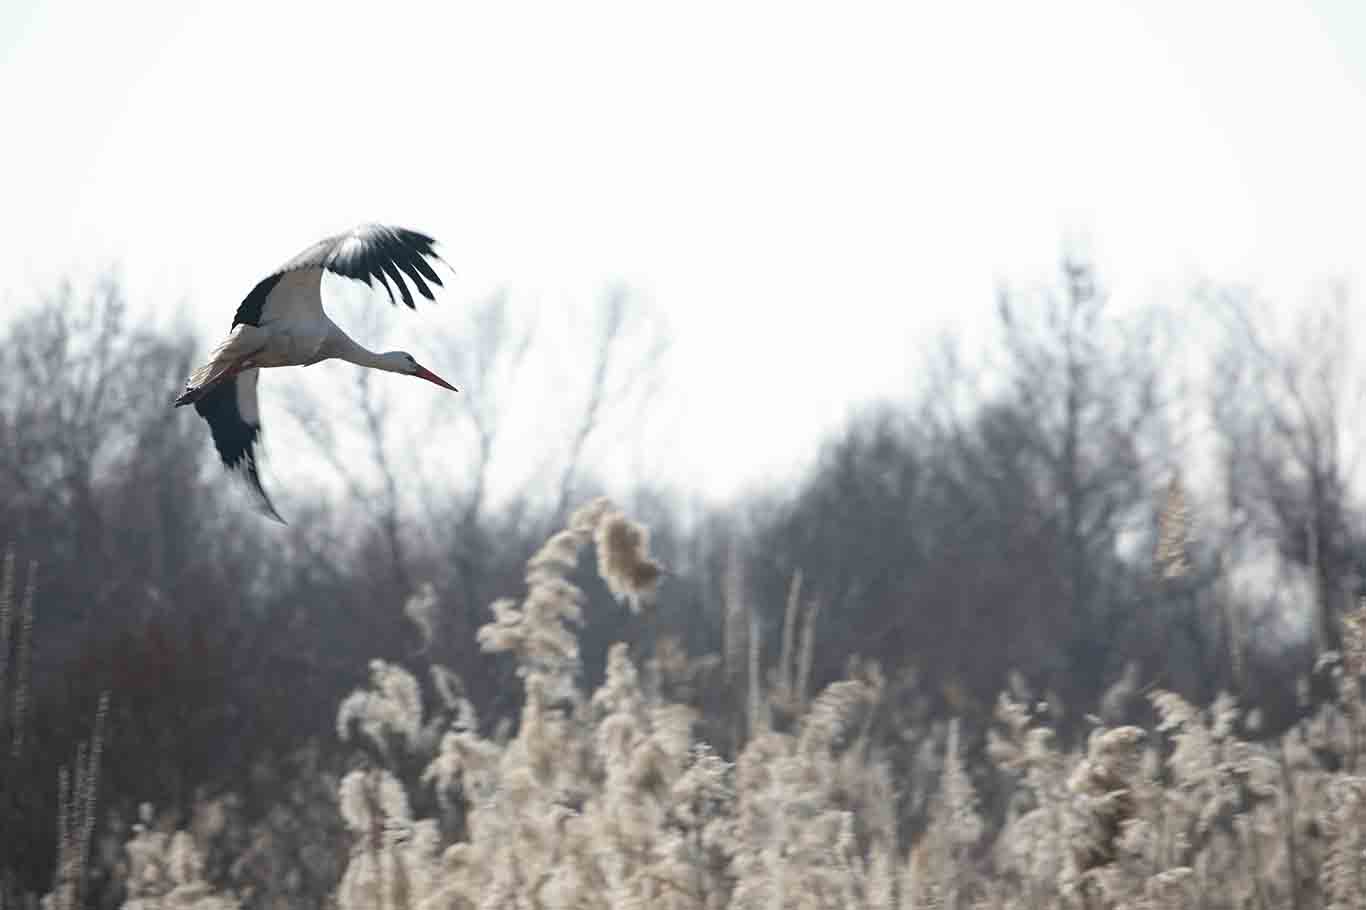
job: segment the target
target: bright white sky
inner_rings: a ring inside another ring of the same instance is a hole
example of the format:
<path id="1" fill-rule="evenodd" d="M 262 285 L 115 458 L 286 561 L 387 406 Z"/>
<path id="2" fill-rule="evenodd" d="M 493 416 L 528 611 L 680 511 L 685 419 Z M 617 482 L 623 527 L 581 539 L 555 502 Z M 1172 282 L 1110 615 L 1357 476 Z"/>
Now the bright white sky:
<path id="1" fill-rule="evenodd" d="M 256 279 L 317 237 L 360 221 L 391 221 L 435 233 L 460 275 L 447 304 L 458 307 L 500 284 L 542 303 L 591 298 L 607 279 L 623 278 L 648 294 L 672 325 L 675 416 L 669 463 L 679 480 L 716 497 L 786 465 L 858 403 L 910 387 L 918 344 L 940 327 L 986 325 L 997 278 L 1044 279 L 1064 239 L 1086 232 L 1115 292 L 1140 296 L 1199 275 L 1244 280 L 1291 293 L 1324 276 L 1359 276 L 1366 226 L 1366 3 L 1336 2 L 1121 2 L 1117 0 L 927 3 L 686 2 L 248 2 L 4 0 L 0 5 L 0 242 L 5 264 L 0 300 L 20 301 L 64 275 L 118 264 L 139 305 L 175 312 L 211 337 Z M 460 385 L 460 365 L 430 364 Z M 446 305 L 409 321 L 448 318 Z"/>

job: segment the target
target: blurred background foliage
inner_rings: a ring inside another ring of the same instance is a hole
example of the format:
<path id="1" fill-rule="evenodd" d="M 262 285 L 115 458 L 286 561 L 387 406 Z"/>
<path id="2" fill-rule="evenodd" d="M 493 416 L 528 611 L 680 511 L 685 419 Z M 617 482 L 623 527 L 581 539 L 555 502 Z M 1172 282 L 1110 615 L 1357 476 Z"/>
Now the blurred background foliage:
<path id="1" fill-rule="evenodd" d="M 1352 434 L 1363 418 L 1346 293 L 1336 289 L 1288 321 L 1246 289 L 1201 287 L 1171 304 L 1116 312 L 1091 265 L 1065 259 L 1053 281 L 999 291 L 996 341 L 982 358 L 946 337 L 919 352 L 921 384 L 897 401 L 869 402 L 830 435 L 799 476 L 718 505 L 619 465 L 660 384 L 668 334 L 628 288 L 610 288 L 583 310 L 582 350 L 561 351 L 579 385 L 522 405 L 541 410 L 517 416 L 499 393 L 552 343 L 501 294 L 480 303 L 465 334 L 433 337 L 461 366 L 451 378 L 462 390 L 414 422 L 396 404 L 389 380 L 359 371 L 322 399 L 270 376 L 262 394 L 279 396 L 286 423 L 266 428 L 276 461 L 307 465 L 318 486 L 279 485 L 288 528 L 262 523 L 222 478 L 202 422 L 168 402 L 207 342 L 182 329 L 143 326 L 112 279 L 27 300 L 0 325 L 0 542 L 12 552 L 0 651 L 5 893 L 50 890 L 58 841 L 58 772 L 91 734 L 101 693 L 110 693 L 98 786 L 100 831 L 128 831 L 143 802 L 185 827 L 209 806 L 229 806 L 255 833 L 308 823 L 341 831 L 336 809 L 301 792 L 317 776 L 354 767 L 357 746 L 337 739 L 336 705 L 366 681 L 371 660 L 455 669 L 487 735 L 516 719 L 524 694 L 511 666 L 480 650 L 475 636 L 495 599 L 522 591 L 526 561 L 574 509 L 606 490 L 651 531 L 655 555 L 669 568 L 649 613 L 629 619 L 586 565 L 574 577 L 587 596 L 579 639 L 584 691 L 600 683 L 611 644 L 625 640 L 635 661 L 686 669 L 670 677 L 720 755 L 734 757 L 745 742 L 746 699 L 756 682 L 787 697 L 789 711 L 866 659 L 878 663 L 888 693 L 870 726 L 898 769 L 913 763 L 917 731 L 959 717 L 964 754 L 979 755 L 1001 690 L 1033 691 L 1064 742 L 1081 742 L 1091 713 L 1110 723 L 1152 720 L 1141 691 L 1160 686 L 1200 705 L 1227 691 L 1258 712 L 1257 736 L 1275 736 L 1336 691 L 1314 670 L 1316 658 L 1340 647 L 1340 620 L 1362 593 L 1363 510 L 1353 482 Z M 509 446 L 536 466 L 522 485 L 497 491 L 489 477 Z M 243 880 L 269 856 L 243 842 L 236 867 L 208 865 L 206 878 Z M 926 822 L 929 803 L 908 791 L 898 811 L 908 837 Z M 340 860 L 314 854 L 303 866 L 334 882 Z M 548 427 L 532 439 L 503 432 L 513 419 Z M 92 900 L 117 901 L 113 881 L 91 887 Z M 745 364 L 717 364 L 743 383 Z"/>

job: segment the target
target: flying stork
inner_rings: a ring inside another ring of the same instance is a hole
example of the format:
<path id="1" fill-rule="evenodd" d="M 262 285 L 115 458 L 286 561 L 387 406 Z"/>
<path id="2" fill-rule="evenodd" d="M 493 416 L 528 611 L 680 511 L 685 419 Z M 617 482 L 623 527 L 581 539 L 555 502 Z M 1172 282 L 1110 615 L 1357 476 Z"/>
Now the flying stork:
<path id="1" fill-rule="evenodd" d="M 321 282 L 324 271 L 365 282 L 371 288 L 376 277 L 396 306 L 391 279 L 407 307 L 417 310 L 405 276 L 427 300 L 436 300 L 427 282 L 443 285 L 427 258 L 449 266 L 433 249 L 434 238 L 405 228 L 369 224 L 316 242 L 256 284 L 237 309 L 230 333 L 203 366 L 193 372 L 173 406 L 192 404 L 209 425 L 214 443 L 225 467 L 243 475 L 264 514 L 284 523 L 261 483 L 255 453 L 261 430 L 257 391 L 259 371 L 264 368 L 312 364 L 335 357 L 361 366 L 418 377 L 455 392 L 459 390 L 419 364 L 408 352 L 373 353 L 353 340 L 327 316 L 321 302 Z"/>

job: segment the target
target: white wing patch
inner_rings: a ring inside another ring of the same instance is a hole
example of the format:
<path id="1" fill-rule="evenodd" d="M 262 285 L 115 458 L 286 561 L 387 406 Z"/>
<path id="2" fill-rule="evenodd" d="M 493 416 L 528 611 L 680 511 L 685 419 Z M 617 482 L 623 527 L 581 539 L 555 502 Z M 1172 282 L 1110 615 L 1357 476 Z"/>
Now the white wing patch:
<path id="1" fill-rule="evenodd" d="M 283 273 L 267 296 L 262 310 L 259 324 L 263 327 L 280 322 L 318 322 L 324 318 L 321 296 L 321 282 L 323 271 L 320 267 Z"/>
<path id="2" fill-rule="evenodd" d="M 254 428 L 260 429 L 260 419 L 257 390 L 260 372 L 257 368 L 243 371 L 238 377 L 236 384 L 236 395 L 238 410 L 243 422 Z"/>
<path id="3" fill-rule="evenodd" d="M 362 254 L 366 248 L 367 240 L 354 232 L 339 243 L 333 252 L 333 257 L 344 259 Z"/>

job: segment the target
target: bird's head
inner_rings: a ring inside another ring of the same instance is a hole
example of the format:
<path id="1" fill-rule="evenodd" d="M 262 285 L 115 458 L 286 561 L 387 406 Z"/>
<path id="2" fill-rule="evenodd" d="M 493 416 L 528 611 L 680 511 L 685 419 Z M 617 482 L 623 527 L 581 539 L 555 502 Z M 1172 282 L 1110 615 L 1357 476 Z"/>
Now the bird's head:
<path id="1" fill-rule="evenodd" d="M 383 355 L 384 365 L 390 371 L 418 377 L 452 391 L 458 391 L 458 389 L 418 363 L 411 354 L 401 351 L 395 351 Z"/>

